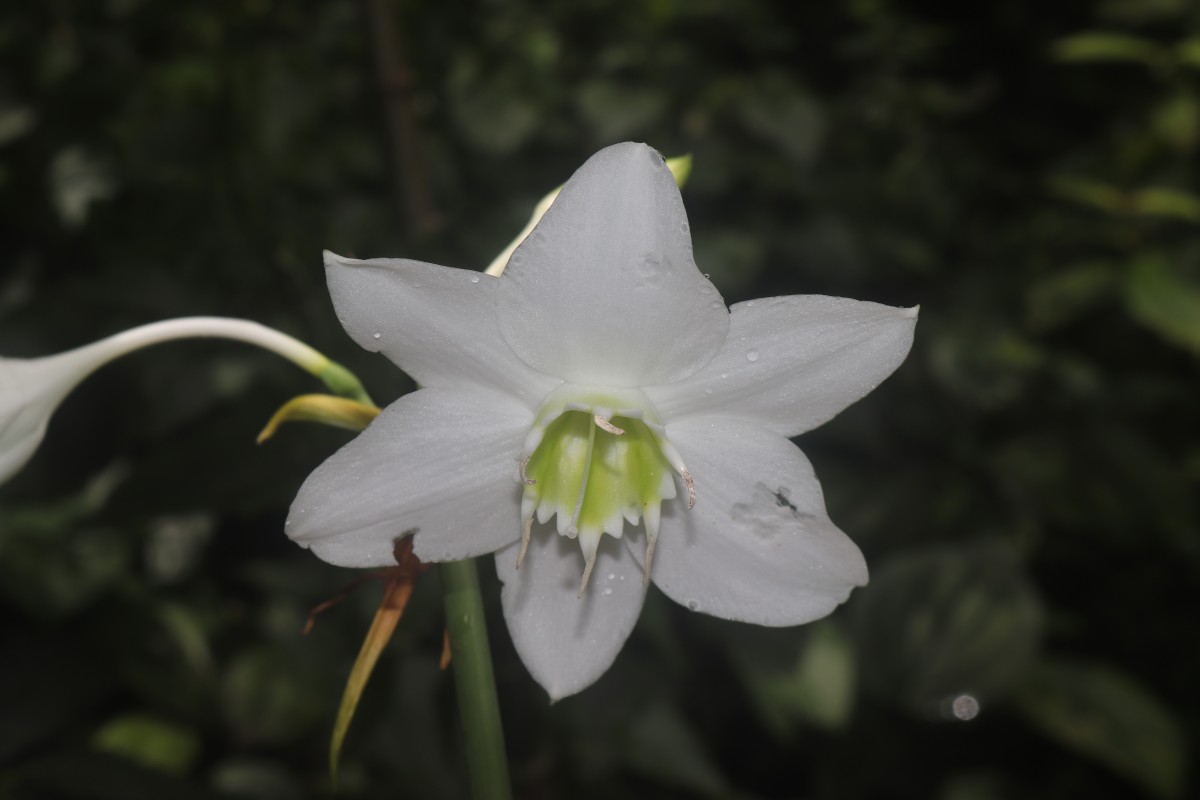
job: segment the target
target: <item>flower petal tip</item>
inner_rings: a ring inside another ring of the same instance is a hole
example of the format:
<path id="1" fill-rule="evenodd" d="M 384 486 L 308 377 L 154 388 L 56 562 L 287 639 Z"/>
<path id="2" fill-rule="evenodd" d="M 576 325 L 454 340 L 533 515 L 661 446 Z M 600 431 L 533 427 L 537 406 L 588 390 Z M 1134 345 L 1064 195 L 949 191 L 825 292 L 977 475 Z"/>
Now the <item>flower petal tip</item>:
<path id="1" fill-rule="evenodd" d="M 917 319 L 920 311 L 920 305 L 917 305 L 910 308 L 904 308 L 900 310 L 903 317 L 911 319 Z"/>

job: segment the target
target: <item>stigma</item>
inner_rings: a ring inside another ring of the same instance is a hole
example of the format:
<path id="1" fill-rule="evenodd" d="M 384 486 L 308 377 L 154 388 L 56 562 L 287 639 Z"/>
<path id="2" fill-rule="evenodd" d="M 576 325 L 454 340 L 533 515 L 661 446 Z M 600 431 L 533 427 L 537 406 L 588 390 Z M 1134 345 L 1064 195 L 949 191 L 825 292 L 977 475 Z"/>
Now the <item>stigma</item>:
<path id="1" fill-rule="evenodd" d="M 647 535 L 642 578 L 648 583 L 664 502 L 678 498 L 676 478 L 682 482 L 689 510 L 695 503 L 694 482 L 645 395 L 637 389 L 604 390 L 568 385 L 555 390 L 542 405 L 526 438 L 519 461 L 522 490 L 521 514 L 522 536 L 516 565 L 520 569 L 531 539 L 533 523 L 545 524 L 555 519 L 558 534 L 578 540 L 585 562 L 579 593 L 581 597 L 586 588 L 596 561 L 600 539 L 606 534 L 621 539 L 625 526 L 643 524 Z"/>

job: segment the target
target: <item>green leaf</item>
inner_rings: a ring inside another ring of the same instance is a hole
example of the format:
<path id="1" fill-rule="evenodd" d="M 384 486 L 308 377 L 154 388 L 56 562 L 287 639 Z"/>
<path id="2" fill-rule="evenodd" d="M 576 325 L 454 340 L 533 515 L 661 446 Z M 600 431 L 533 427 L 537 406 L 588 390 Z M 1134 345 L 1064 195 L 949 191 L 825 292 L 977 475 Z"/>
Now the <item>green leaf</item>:
<path id="1" fill-rule="evenodd" d="M 1052 47 L 1052 56 L 1059 61 L 1069 63 L 1108 61 L 1143 63 L 1148 66 L 1158 67 L 1168 60 L 1169 56 L 1162 46 L 1151 40 L 1124 34 L 1097 31 L 1077 34 L 1058 40 Z"/>
<path id="2" fill-rule="evenodd" d="M 123 757 L 150 769 L 178 776 L 186 774 L 194 764 L 199 753 L 200 741 L 196 733 L 183 727 L 149 715 L 135 713 L 116 718 L 102 726 L 93 737 L 93 744 L 97 749 Z"/>
<path id="3" fill-rule="evenodd" d="M 1028 719 L 1045 734 L 1078 753 L 1096 760 L 1162 798 L 1180 798 L 1184 787 L 1186 750 L 1179 727 L 1163 704 L 1130 678 L 1103 664 L 1048 661 L 1034 671 L 1017 696 L 1019 707 Z"/>
<path id="4" fill-rule="evenodd" d="M 1160 257 L 1148 256 L 1134 263 L 1128 274 L 1125 290 L 1127 305 L 1133 317 L 1171 342 L 1200 353 L 1200 285 L 1182 275 L 1171 263 Z"/>

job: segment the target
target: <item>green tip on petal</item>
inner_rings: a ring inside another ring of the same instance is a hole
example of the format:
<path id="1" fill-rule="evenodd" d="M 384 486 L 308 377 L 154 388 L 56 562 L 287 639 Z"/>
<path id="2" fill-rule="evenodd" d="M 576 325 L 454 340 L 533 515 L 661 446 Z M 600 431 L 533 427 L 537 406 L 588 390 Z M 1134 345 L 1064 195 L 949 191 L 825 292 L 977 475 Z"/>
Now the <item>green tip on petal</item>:
<path id="1" fill-rule="evenodd" d="M 328 388 L 335 394 L 352 399 L 364 404 L 374 406 L 373 402 L 360 381 L 353 373 L 343 366 L 333 361 L 326 361 L 322 366 L 312 370 L 313 374 L 325 383 Z"/>
<path id="2" fill-rule="evenodd" d="M 682 188 L 689 179 L 693 164 L 693 157 L 691 153 L 680 156 L 666 159 L 666 164 L 674 176 L 677 186 Z"/>

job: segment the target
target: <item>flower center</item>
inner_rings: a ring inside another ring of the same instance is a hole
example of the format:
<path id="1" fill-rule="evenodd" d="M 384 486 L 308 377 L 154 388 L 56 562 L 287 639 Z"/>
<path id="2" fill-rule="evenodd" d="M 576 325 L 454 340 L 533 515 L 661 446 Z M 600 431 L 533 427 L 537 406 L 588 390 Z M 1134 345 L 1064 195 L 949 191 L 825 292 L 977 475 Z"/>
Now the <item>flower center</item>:
<path id="1" fill-rule="evenodd" d="M 691 478 L 644 394 L 638 390 L 604 391 L 564 385 L 549 396 L 534 421 L 521 455 L 521 474 L 524 485 L 522 504 L 522 541 L 517 564 L 519 569 L 529 543 L 534 519 L 543 524 L 556 517 L 558 534 L 578 539 L 586 563 L 579 594 L 584 591 L 593 568 L 600 539 L 604 533 L 620 539 L 626 522 L 635 526 L 644 520 L 647 538 L 643 580 L 648 580 L 661 517 L 661 502 L 677 497 L 674 473 L 683 478 L 691 508 L 695 499 Z"/>

